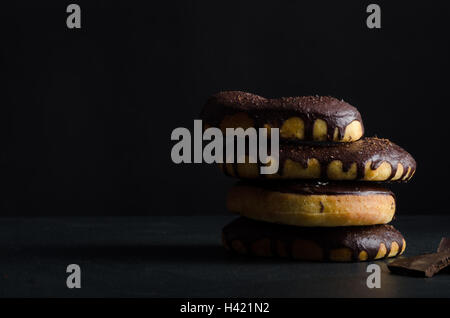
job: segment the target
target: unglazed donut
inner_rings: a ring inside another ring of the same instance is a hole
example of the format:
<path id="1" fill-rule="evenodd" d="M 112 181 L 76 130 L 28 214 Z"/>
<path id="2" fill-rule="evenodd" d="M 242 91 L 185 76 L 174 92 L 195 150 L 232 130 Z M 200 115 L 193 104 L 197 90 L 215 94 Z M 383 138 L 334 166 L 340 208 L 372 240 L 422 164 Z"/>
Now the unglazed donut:
<path id="1" fill-rule="evenodd" d="M 231 212 L 250 218 L 263 221 L 307 227 L 359 226 L 364 225 L 385 224 L 391 221 L 395 213 L 395 199 L 391 191 L 381 187 L 364 183 L 348 183 L 344 182 L 334 183 L 308 182 L 309 183 L 284 180 L 279 182 L 274 181 L 258 182 L 240 182 L 230 189 L 227 199 L 227 209 Z"/>

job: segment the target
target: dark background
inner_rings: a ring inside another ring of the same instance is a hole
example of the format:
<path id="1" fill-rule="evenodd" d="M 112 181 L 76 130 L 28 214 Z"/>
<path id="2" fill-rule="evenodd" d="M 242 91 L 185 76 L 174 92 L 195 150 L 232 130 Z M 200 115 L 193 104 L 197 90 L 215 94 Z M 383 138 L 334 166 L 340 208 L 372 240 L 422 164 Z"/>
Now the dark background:
<path id="1" fill-rule="evenodd" d="M 234 180 L 224 177 L 216 167 L 207 165 L 175 165 L 170 158 L 172 129 L 182 126 L 191 129 L 207 97 L 220 90 L 240 89 L 271 97 L 319 94 L 342 98 L 359 108 L 366 128 L 366 134 L 388 138 L 408 150 L 418 161 L 418 172 L 409 184 L 394 185 L 399 213 L 445 213 L 449 190 L 441 181 L 449 178 L 447 144 L 449 138 L 448 105 L 449 66 L 448 7 L 439 2 L 371 1 L 382 5 L 382 30 L 370 30 L 365 26 L 367 1 L 181 1 L 145 1 L 38 1 L 19 2 L 14 5 L 2 4 L 0 12 L 1 55 L 0 74 L 1 196 L 1 215 L 140 215 L 163 214 L 210 214 L 225 213 L 225 193 Z M 82 30 L 66 28 L 66 6 L 72 2 L 80 4 L 82 12 Z"/>

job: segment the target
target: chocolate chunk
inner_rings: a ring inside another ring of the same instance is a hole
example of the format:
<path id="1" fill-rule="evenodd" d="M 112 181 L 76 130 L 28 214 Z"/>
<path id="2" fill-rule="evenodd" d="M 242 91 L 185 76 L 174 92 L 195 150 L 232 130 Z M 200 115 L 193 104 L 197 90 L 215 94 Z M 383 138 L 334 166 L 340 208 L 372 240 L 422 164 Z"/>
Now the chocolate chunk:
<path id="1" fill-rule="evenodd" d="M 414 276 L 431 277 L 443 269 L 450 265 L 450 237 L 443 237 L 440 243 L 436 253 L 431 253 L 403 259 L 399 259 L 389 264 L 388 267 L 391 272 L 398 274 L 402 274 Z"/>
<path id="2" fill-rule="evenodd" d="M 450 252 L 450 237 L 443 237 L 439 245 L 437 252 Z"/>
<path id="3" fill-rule="evenodd" d="M 407 258 L 402 259 L 398 259 L 387 265 L 390 271 L 396 274 L 424 277 L 431 277 L 446 267 L 450 264 L 450 252 L 440 252 L 438 253 L 433 253 Z"/>

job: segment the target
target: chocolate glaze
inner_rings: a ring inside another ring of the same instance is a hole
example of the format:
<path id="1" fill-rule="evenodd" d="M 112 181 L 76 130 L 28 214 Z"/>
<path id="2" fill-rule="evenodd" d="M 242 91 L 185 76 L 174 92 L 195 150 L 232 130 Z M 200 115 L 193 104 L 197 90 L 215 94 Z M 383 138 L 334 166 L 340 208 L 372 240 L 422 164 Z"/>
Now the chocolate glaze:
<path id="1" fill-rule="evenodd" d="M 239 181 L 236 186 L 246 186 L 262 188 L 269 191 L 297 194 L 310 195 L 372 195 L 376 194 L 381 195 L 387 195 L 394 196 L 394 194 L 388 189 L 378 184 L 363 182 L 355 182 L 347 181 L 333 182 L 327 181 L 327 182 L 308 180 L 302 181 L 304 180 L 259 180 L 255 181 L 249 180 L 244 181 Z"/>
<path id="2" fill-rule="evenodd" d="M 360 122 L 363 129 L 361 116 L 357 109 L 349 104 L 333 97 L 325 96 L 285 97 L 277 99 L 269 99 L 250 93 L 239 91 L 224 91 L 211 96 L 208 100 L 201 113 L 201 119 L 208 125 L 218 127 L 226 115 L 232 115 L 243 111 L 255 121 L 255 128 L 263 128 L 265 123 L 275 127 L 280 127 L 284 121 L 294 116 L 302 118 L 305 125 L 305 140 L 312 140 L 313 132 L 313 125 L 316 119 L 321 119 L 325 121 L 328 127 L 327 134 L 327 139 L 332 142 L 334 132 L 337 127 L 338 131 L 338 136 L 341 140 L 345 133 L 345 129 L 352 121 L 356 120 Z"/>
<path id="3" fill-rule="evenodd" d="M 222 233 L 225 241 L 229 243 L 235 240 L 239 240 L 246 247 L 247 251 L 251 251 L 251 246 L 253 242 L 263 239 L 269 239 L 272 244 L 272 255 L 278 255 L 275 244 L 277 240 L 283 242 L 287 247 L 288 256 L 292 258 L 292 244 L 297 239 L 312 241 L 322 248 L 324 253 L 324 260 L 330 260 L 330 251 L 339 248 L 349 248 L 352 252 L 352 259 L 356 261 L 361 251 L 366 251 L 368 255 L 368 260 L 374 259 L 378 252 L 381 243 L 385 244 L 387 250 L 386 257 L 390 252 L 391 246 L 393 242 L 397 243 L 401 252 L 403 246 L 403 235 L 391 225 L 352 226 L 340 227 L 302 227 L 287 225 L 277 224 L 253 220 L 243 217 L 239 217 L 223 228 Z"/>

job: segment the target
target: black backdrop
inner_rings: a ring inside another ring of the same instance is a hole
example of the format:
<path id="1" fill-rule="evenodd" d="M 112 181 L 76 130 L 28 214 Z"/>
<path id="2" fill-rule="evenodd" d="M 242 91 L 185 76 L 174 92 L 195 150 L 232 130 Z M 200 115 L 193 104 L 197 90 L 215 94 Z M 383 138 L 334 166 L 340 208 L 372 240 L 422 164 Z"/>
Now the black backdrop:
<path id="1" fill-rule="evenodd" d="M 69 30 L 66 26 L 66 7 L 70 2 L 29 1 L 11 5 L 2 4 L 0 12 L 1 56 L 0 126 L 1 132 L 1 215 L 85 215 L 206 214 L 225 213 L 224 201 L 226 190 L 234 181 L 223 176 L 216 167 L 205 165 L 175 165 L 170 158 L 170 131 L 179 126 L 191 128 L 209 94 L 225 89 L 240 89 L 271 97 L 317 94 L 337 96 L 358 107 L 363 117 L 367 134 L 389 138 L 408 150 L 418 161 L 418 170 L 411 183 L 394 186 L 400 213 L 444 213 L 449 191 L 440 181 L 449 178 L 446 151 L 449 132 L 447 116 L 449 73 L 448 7 L 442 7 L 442 2 L 377 1 L 382 10 L 382 30 L 370 30 L 365 26 L 367 1 L 137 1 L 75 1 L 82 9 L 82 30 Z"/>

